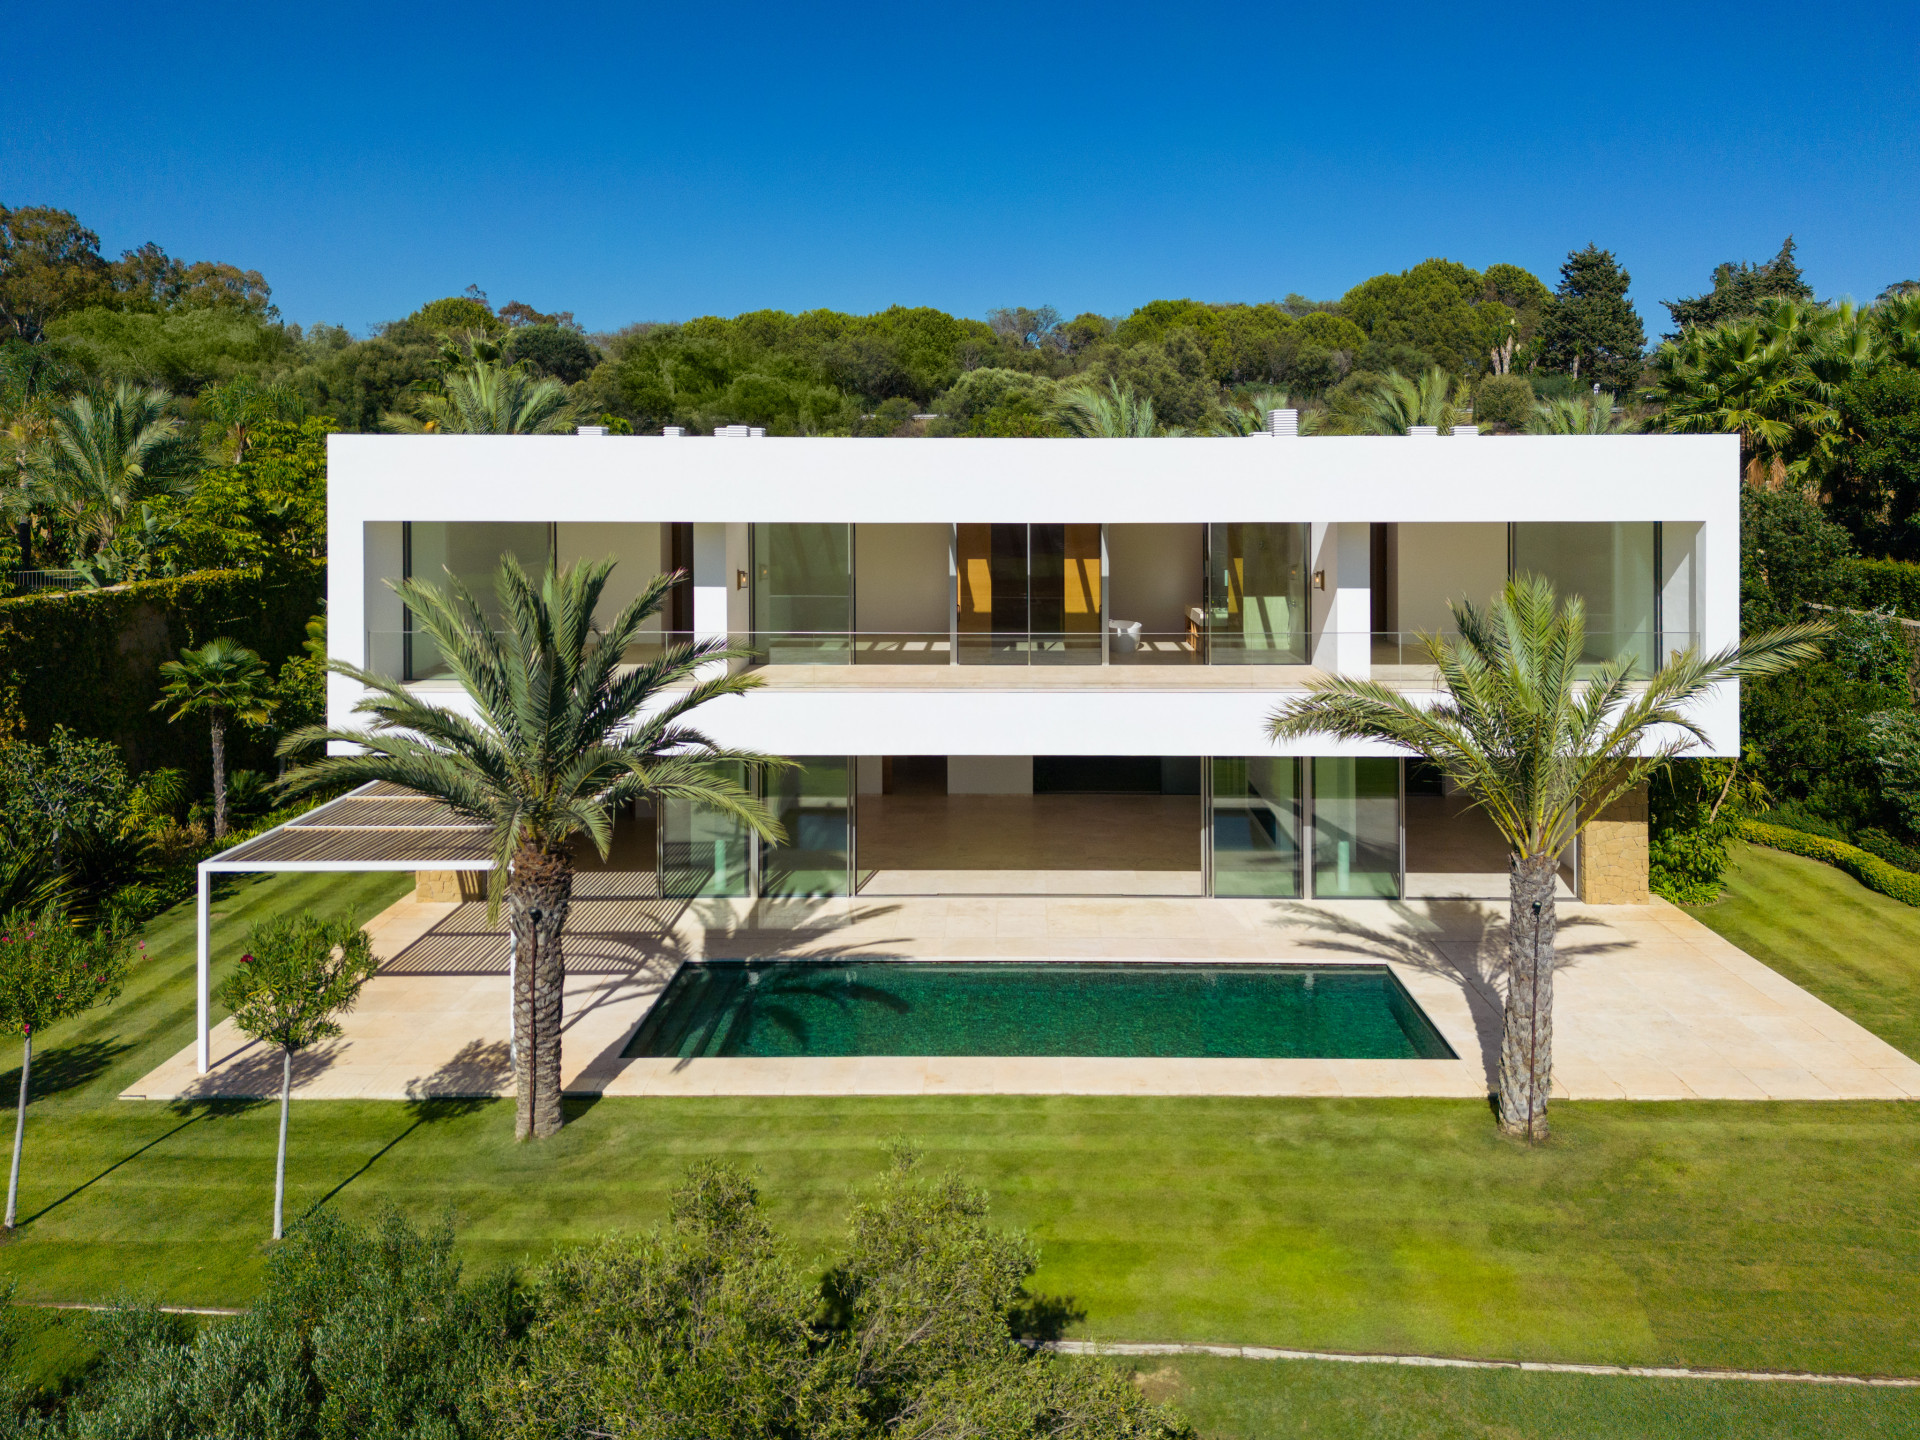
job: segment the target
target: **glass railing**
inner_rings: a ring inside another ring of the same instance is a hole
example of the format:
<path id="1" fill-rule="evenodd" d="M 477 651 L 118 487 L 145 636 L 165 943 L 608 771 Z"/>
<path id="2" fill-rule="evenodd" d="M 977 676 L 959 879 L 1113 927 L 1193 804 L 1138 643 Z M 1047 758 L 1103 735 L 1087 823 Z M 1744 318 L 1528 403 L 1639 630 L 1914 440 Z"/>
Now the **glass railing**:
<path id="1" fill-rule="evenodd" d="M 1427 635 L 1413 631 L 1322 632 L 1297 644 L 1252 645 L 1240 634 L 1225 638 L 1194 627 L 1181 631 L 1151 631 L 1125 624 L 1102 636 L 1098 633 L 949 633 L 905 631 L 734 633 L 725 638 L 749 666 L 962 665 L 1039 667 L 1112 666 L 1200 667 L 1285 667 L 1374 672 L 1391 681 L 1395 670 L 1432 670 Z M 367 633 L 367 669 L 411 684 L 452 679 L 432 637 L 423 632 L 373 631 Z M 1589 630 L 1582 656 L 1583 666 L 1595 666 L 1623 653 L 1633 658 L 1638 677 L 1697 642 L 1691 632 Z M 689 636 L 655 633 L 626 647 L 622 663 L 643 664 L 658 658 L 670 644 L 685 643 Z"/>

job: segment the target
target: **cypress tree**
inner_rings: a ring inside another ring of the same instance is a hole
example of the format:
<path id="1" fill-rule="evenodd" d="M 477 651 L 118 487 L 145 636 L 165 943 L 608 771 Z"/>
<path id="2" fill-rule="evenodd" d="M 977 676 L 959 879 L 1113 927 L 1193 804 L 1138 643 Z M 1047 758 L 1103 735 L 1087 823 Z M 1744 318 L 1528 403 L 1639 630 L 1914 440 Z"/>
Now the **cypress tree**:
<path id="1" fill-rule="evenodd" d="M 1595 381 L 1607 389 L 1624 392 L 1635 384 L 1640 373 L 1646 335 L 1636 311 L 1626 297 L 1631 278 L 1611 252 L 1592 245 L 1571 253 L 1561 268 L 1561 280 L 1541 330 L 1541 367 Z"/>

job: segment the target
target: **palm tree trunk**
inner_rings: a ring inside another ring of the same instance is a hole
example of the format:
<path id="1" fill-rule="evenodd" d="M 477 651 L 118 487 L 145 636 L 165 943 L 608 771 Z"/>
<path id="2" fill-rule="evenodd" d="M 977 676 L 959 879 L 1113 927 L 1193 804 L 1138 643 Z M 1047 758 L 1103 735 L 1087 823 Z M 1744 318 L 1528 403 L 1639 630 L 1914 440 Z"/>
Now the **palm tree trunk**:
<path id="1" fill-rule="evenodd" d="M 570 902 L 573 875 L 570 855 L 563 847 L 550 850 L 527 844 L 516 853 L 505 897 L 513 930 L 515 954 L 514 1020 L 516 1035 L 514 1062 L 517 1099 L 516 1139 L 545 1138 L 558 1132 L 564 1123 L 561 1101 L 561 1037 L 565 972 L 562 934 Z"/>
<path id="2" fill-rule="evenodd" d="M 32 1033 L 30 1025 L 24 1035 L 23 1056 L 17 1108 L 16 1131 L 12 1155 L 4 1227 L 10 1235 L 16 1224 L 18 1183 L 22 1153 L 32 1054 Z"/>
<path id="3" fill-rule="evenodd" d="M 1510 910 L 1507 981 L 1499 1080 L 1499 1118 L 1502 1131 L 1537 1144 L 1548 1137 L 1547 1109 L 1552 1070 L 1552 1007 L 1555 946 L 1557 857 L 1550 855 L 1510 856 Z"/>
<path id="4" fill-rule="evenodd" d="M 211 716 L 211 731 L 213 766 L 214 804 L 214 839 L 221 839 L 227 835 L 227 798 L 225 752 L 225 730 L 224 717 L 216 709 Z"/>
<path id="5" fill-rule="evenodd" d="M 277 1157 L 272 1239 L 282 1239 L 285 1164 L 290 1093 L 291 1050 L 283 1047 L 283 1071 Z"/>

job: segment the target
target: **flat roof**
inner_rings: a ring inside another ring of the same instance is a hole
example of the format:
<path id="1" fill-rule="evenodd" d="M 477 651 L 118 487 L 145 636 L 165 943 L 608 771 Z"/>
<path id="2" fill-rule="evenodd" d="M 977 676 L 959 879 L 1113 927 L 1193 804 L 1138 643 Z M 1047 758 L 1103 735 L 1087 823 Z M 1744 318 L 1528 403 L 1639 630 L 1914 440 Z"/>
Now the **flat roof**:
<path id="1" fill-rule="evenodd" d="M 442 802 L 385 782 L 374 782 L 321 805 L 201 863 L 205 871 L 346 870 L 492 870 L 491 828 L 458 814 Z"/>

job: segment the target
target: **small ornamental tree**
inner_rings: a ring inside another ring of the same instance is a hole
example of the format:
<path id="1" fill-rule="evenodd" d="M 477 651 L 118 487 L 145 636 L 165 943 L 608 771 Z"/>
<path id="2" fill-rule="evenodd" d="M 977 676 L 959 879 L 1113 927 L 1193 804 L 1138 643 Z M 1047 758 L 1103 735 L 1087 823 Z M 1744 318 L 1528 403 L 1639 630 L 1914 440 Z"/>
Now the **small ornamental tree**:
<path id="1" fill-rule="evenodd" d="M 4 1224 L 9 1234 L 14 1228 L 35 1031 L 118 997 L 124 983 L 130 945 L 123 931 L 114 926 L 87 933 L 75 928 L 59 904 L 51 904 L 36 910 L 18 910 L 0 918 L 0 1026 L 18 1030 L 24 1041 L 15 1133 Z"/>
<path id="2" fill-rule="evenodd" d="M 329 922 L 306 912 L 259 923 L 250 931 L 250 950 L 220 988 L 217 996 L 232 1012 L 236 1027 L 249 1037 L 278 1046 L 284 1053 L 272 1237 L 278 1241 L 283 1233 L 284 1181 L 292 1054 L 341 1033 L 336 1017 L 353 1008 L 362 987 L 378 968 L 368 937 L 354 918 Z"/>

